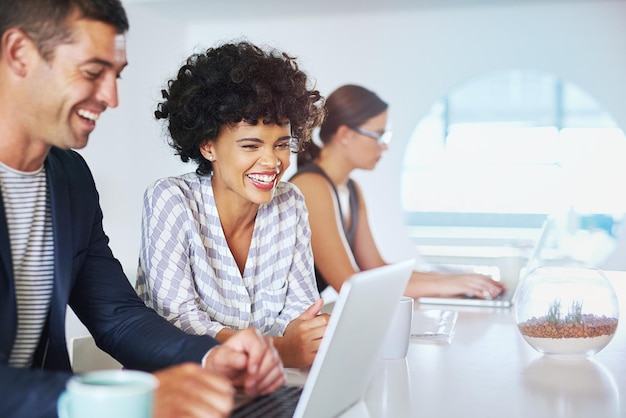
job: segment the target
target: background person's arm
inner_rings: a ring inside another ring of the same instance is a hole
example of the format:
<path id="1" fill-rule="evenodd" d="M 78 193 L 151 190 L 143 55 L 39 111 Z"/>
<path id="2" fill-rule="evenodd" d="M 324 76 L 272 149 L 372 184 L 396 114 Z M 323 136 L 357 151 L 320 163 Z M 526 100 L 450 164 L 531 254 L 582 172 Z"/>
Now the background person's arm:
<path id="1" fill-rule="evenodd" d="M 309 223 L 311 227 L 311 239 L 315 265 L 330 286 L 339 291 L 343 282 L 360 269 L 347 241 L 342 227 L 337 203 L 333 192 L 326 179 L 320 175 L 311 173 L 304 173 L 291 180 L 301 191 L 305 197 L 305 201 L 309 212 Z M 369 231 L 369 226 L 361 226 L 362 222 L 367 222 L 366 216 L 360 216 L 359 231 L 366 227 Z M 368 248 L 372 252 L 370 245 L 374 245 L 373 240 L 368 244 L 364 242 L 358 245 L 364 249 Z M 375 259 L 367 264 L 368 268 L 376 264 Z M 378 257 L 379 261 L 383 264 L 382 258 Z M 375 245 L 373 251 L 377 252 Z"/>
<path id="2" fill-rule="evenodd" d="M 405 294 L 414 298 L 425 296 L 445 297 L 446 296 L 469 295 L 482 299 L 489 298 L 493 298 L 502 292 L 505 288 L 504 284 L 489 277 L 484 275 L 473 273 L 449 273 L 427 272 L 413 272 L 412 276 L 408 284 Z"/>
<path id="3" fill-rule="evenodd" d="M 387 263 L 383 258 L 379 251 L 371 231 L 365 203 L 362 193 L 358 184 L 354 182 L 355 189 L 358 196 L 359 207 L 359 211 L 357 227 L 354 246 L 354 256 L 358 264 L 362 270 L 368 270 L 386 265 Z"/>
<path id="4" fill-rule="evenodd" d="M 504 285 L 486 275 L 465 272 L 453 273 L 424 272 L 414 271 L 405 291 L 405 295 L 415 298 L 426 296 L 451 296 L 468 294 L 480 298 L 491 298 L 496 296 L 504 290 Z M 369 226 L 364 200 L 359 187 L 355 184 L 359 197 L 359 220 L 357 228 L 355 248 L 355 257 L 359 265 L 364 271 L 387 264 L 382 258 L 377 248 Z"/>
<path id="5" fill-rule="evenodd" d="M 320 175 L 302 174 L 292 180 L 303 191 L 310 214 L 310 221 L 312 232 L 312 243 L 316 266 L 332 287 L 339 291 L 341 284 L 357 271 L 357 264 L 363 271 L 386 265 L 377 247 L 370 228 L 366 206 L 361 192 L 357 184 L 356 189 L 359 195 L 359 215 L 355 241 L 354 255 L 350 250 L 341 226 L 335 199 L 331 188 Z M 449 274 L 414 271 L 404 294 L 411 297 L 460 295 L 467 293 L 482 298 L 495 296 L 502 291 L 504 285 L 484 275 L 472 274 Z"/>

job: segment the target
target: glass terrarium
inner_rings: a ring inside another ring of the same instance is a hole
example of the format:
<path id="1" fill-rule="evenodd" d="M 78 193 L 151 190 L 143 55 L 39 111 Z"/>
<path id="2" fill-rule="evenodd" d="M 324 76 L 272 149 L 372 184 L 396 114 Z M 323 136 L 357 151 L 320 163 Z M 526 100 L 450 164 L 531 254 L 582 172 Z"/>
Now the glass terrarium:
<path id="1" fill-rule="evenodd" d="M 546 355 L 568 357 L 588 357 L 603 349 L 612 339 L 617 329 L 619 313 L 618 302 L 613 288 L 606 276 L 601 270 L 590 268 L 568 267 L 538 267 L 525 276 L 520 283 L 514 306 L 517 325 L 522 337 L 536 350 Z"/>

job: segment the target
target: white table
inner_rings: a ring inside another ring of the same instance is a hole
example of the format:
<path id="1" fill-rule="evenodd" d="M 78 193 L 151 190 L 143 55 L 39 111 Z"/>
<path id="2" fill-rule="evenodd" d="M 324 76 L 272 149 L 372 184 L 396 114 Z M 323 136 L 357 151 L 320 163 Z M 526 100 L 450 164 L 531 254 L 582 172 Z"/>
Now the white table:
<path id="1" fill-rule="evenodd" d="M 455 334 L 450 344 L 411 343 L 406 360 L 378 360 L 374 377 L 366 400 L 372 416 L 443 418 L 469 417 L 494 418 L 609 418 L 626 417 L 626 327 L 621 320 L 614 338 L 605 348 L 594 356 L 583 360 L 562 360 L 541 355 L 523 340 L 516 326 L 513 309 L 437 306 L 416 304 L 416 309 L 459 310 Z M 622 318 L 626 318 L 626 272 L 607 272 L 618 296 Z"/>

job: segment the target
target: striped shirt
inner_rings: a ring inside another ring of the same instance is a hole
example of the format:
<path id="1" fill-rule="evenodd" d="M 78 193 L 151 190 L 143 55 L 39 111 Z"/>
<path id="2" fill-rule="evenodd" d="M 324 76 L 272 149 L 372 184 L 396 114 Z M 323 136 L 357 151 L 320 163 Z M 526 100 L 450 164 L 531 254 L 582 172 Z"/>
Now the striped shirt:
<path id="1" fill-rule="evenodd" d="M 47 190 L 46 174 L 43 167 L 35 172 L 20 172 L 0 163 L 0 182 L 10 238 L 18 322 L 16 338 L 9 361 L 10 365 L 16 367 L 30 367 L 49 309 L 53 285 L 54 254 L 50 202 Z"/>
<path id="2" fill-rule="evenodd" d="M 210 177 L 190 173 L 182 176 L 161 179 L 150 186 L 145 193 L 142 226 L 142 240 L 136 290 L 147 305 L 187 333 L 214 336 L 225 327 L 238 330 L 253 326 L 266 335 L 282 335 L 287 324 L 304 312 L 319 296 L 315 282 L 307 211 L 302 194 L 291 183 L 279 183 L 270 202 L 259 206 L 247 260 L 242 276 L 227 243 L 216 207 Z"/>

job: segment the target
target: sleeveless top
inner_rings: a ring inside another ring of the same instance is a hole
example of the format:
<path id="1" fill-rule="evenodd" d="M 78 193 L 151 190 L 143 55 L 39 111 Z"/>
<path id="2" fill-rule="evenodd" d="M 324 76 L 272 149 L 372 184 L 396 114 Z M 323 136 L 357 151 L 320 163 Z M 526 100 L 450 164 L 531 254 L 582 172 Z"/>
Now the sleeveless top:
<path id="1" fill-rule="evenodd" d="M 354 247 L 356 235 L 356 229 L 359 217 L 359 200 L 355 185 L 352 179 L 348 180 L 347 185 L 349 196 L 349 200 L 350 226 L 348 227 L 341 207 L 339 194 L 335 186 L 331 180 L 321 167 L 314 163 L 309 163 L 299 168 L 290 179 L 290 181 L 302 173 L 315 173 L 320 175 L 326 179 L 334 192 L 344 234 L 352 252 L 354 252 Z M 319 292 L 321 292 L 329 285 L 320 272 L 315 263 L 315 274 Z"/>

